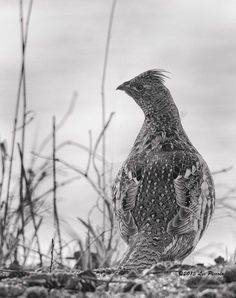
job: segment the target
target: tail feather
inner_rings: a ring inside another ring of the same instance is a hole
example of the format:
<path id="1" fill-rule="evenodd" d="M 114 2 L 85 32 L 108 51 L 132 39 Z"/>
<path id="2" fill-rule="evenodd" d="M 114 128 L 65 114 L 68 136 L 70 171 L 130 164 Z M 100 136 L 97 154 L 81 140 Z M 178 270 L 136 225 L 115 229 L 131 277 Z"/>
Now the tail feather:
<path id="1" fill-rule="evenodd" d="M 128 249 L 120 263 L 120 267 L 122 267 L 126 269 L 131 269 L 142 270 L 151 266 L 156 263 L 160 261 L 161 254 L 159 252 L 158 247 L 153 246 L 153 239 L 146 239 L 148 238 L 142 236 L 138 236 L 134 241 L 130 247 Z"/>
<path id="2" fill-rule="evenodd" d="M 194 233 L 190 233 L 179 236 L 179 238 L 169 238 L 169 239 L 161 237 L 149 237 L 151 238 L 146 237 L 142 234 L 137 235 L 133 242 L 129 247 L 123 258 L 120 263 L 120 267 L 127 269 L 130 269 L 140 271 L 150 267 L 155 264 L 162 261 L 182 261 L 194 248 L 193 241 L 194 243 Z"/>

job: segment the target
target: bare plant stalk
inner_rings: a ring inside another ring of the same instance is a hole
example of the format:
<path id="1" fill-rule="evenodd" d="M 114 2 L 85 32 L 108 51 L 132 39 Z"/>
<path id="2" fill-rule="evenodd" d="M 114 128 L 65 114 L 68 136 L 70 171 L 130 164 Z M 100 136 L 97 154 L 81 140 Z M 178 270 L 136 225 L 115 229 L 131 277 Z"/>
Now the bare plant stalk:
<path id="1" fill-rule="evenodd" d="M 14 123 L 13 126 L 12 139 L 11 146 L 10 161 L 8 177 L 6 195 L 3 226 L 6 226 L 6 223 L 8 211 L 8 207 L 10 191 L 11 179 L 12 173 L 13 159 L 15 144 L 17 126 L 18 120 L 18 116 L 20 100 L 22 81 L 23 81 L 24 67 L 25 53 L 27 42 L 28 36 L 28 32 L 31 14 L 32 10 L 33 0 L 31 0 L 29 4 L 28 9 L 26 20 L 26 25 L 24 39 L 24 55 L 22 55 L 21 67 L 19 80 L 17 93 L 17 97 L 15 109 Z M 1 245 L 3 244 L 4 240 L 2 237 L 1 241 Z"/>
<path id="2" fill-rule="evenodd" d="M 53 265 L 54 257 L 54 241 L 52 237 L 51 246 L 51 255 L 50 270 L 51 273 Z"/>
<path id="3" fill-rule="evenodd" d="M 20 14 L 21 40 L 23 63 L 22 81 L 23 87 L 23 104 L 22 127 L 22 137 L 21 144 L 22 154 L 23 164 L 24 162 L 24 158 L 25 140 L 25 133 L 26 115 L 27 109 L 26 90 L 26 84 L 25 65 L 25 45 L 24 28 L 24 24 L 23 5 L 22 0 L 20 0 Z M 21 179 L 21 186 L 22 188 L 22 183 L 23 179 Z"/>
<path id="4" fill-rule="evenodd" d="M 87 268 L 86 269 L 92 270 L 92 256 L 91 251 L 90 236 L 90 232 L 88 228 L 87 230 L 87 238 L 88 254 L 88 261 L 86 265 L 87 265 Z"/>
<path id="5" fill-rule="evenodd" d="M 75 181 L 80 179 L 82 177 L 80 176 L 75 176 L 77 177 L 73 177 L 68 179 L 64 181 L 59 184 L 57 182 L 57 189 L 60 188 L 61 188 Z M 37 201 L 46 196 L 52 193 L 53 191 L 53 187 L 52 187 L 36 197 L 35 198 L 34 200 Z"/>
<path id="6" fill-rule="evenodd" d="M 32 220 L 35 232 L 35 236 L 37 244 L 39 257 L 40 262 L 40 266 L 42 266 L 43 265 L 41 249 L 40 243 L 38 235 L 38 226 L 36 222 L 35 214 L 33 205 L 31 197 L 31 194 L 28 181 L 27 178 L 24 166 L 22 159 L 22 152 L 19 144 L 18 142 L 18 147 L 20 158 L 22 168 L 22 172 L 26 188 L 26 198 L 29 204 L 30 213 Z"/>
<path id="7" fill-rule="evenodd" d="M 87 163 L 87 166 L 85 172 L 85 176 L 87 176 L 87 174 L 88 174 L 91 162 L 92 154 L 92 133 L 90 129 L 89 132 L 89 155 Z"/>
<path id="8" fill-rule="evenodd" d="M 86 177 L 84 171 L 65 161 L 61 159 L 57 158 L 56 157 L 56 161 L 64 165 L 68 168 L 74 171 L 82 176 L 84 176 L 97 193 L 100 196 L 104 199 L 103 195 L 100 191 L 100 190 L 96 185 L 96 184 L 88 174 Z M 52 160 L 52 159 L 45 156 L 44 156 L 34 153 L 35 154 L 39 157 L 48 160 Z"/>
<path id="9" fill-rule="evenodd" d="M 110 14 L 108 28 L 106 43 L 105 50 L 104 60 L 102 76 L 101 90 L 102 108 L 102 125 L 103 129 L 105 126 L 106 118 L 106 114 L 105 93 L 105 88 L 107 69 L 108 60 L 110 45 L 110 43 L 112 28 L 114 16 L 116 3 L 116 0 L 113 0 L 111 9 Z M 102 154 L 103 158 L 102 165 L 102 190 L 105 198 L 106 194 L 106 173 L 105 175 L 106 169 L 106 139 L 105 130 L 102 139 Z M 106 219 L 105 215 L 106 211 L 106 206 L 104 201 L 103 206 L 103 230 L 105 230 L 106 224 Z M 105 240 L 103 234 L 103 241 Z"/>
<path id="10" fill-rule="evenodd" d="M 212 175 L 221 174 L 221 173 L 225 173 L 233 169 L 233 166 L 228 166 L 230 167 L 225 168 L 212 172 Z"/>
<path id="11" fill-rule="evenodd" d="M 22 137 L 21 141 L 22 155 L 22 163 L 24 166 L 24 161 L 25 141 L 25 132 L 26 112 L 26 86 L 25 65 L 25 47 L 24 26 L 24 19 L 23 8 L 23 4 L 22 0 L 20 0 L 20 23 L 22 54 L 23 60 L 22 58 L 23 64 L 22 80 L 23 88 L 23 102 L 22 129 Z M 25 227 L 24 220 L 24 207 L 23 209 L 24 204 L 23 185 L 24 178 L 23 177 L 23 168 L 21 165 L 20 186 L 20 198 L 19 207 L 21 216 L 22 228 L 22 233 L 23 245 L 25 248 L 25 240 L 24 225 Z M 26 256 L 26 251 L 24 248 L 24 256 Z"/>
<path id="12" fill-rule="evenodd" d="M 1 173 L 0 190 L 0 210 L 1 208 L 1 202 L 3 186 L 6 172 L 6 163 L 7 157 L 6 144 L 4 142 L 0 142 L 0 146 L 1 162 Z M 1 226 L 0 228 L 1 230 Z"/>
<path id="13" fill-rule="evenodd" d="M 93 165 L 95 172 L 96 172 L 98 181 L 97 180 L 98 188 L 102 190 L 101 180 L 100 175 L 101 175 L 97 167 L 95 162 L 95 158 L 97 154 L 97 150 L 100 143 L 103 138 L 104 135 L 106 130 L 108 127 L 115 113 L 113 111 L 110 115 L 108 120 L 103 127 L 102 131 L 101 132 L 98 137 L 94 147 L 93 154 Z M 103 195 L 105 198 L 105 195 L 103 191 Z M 107 163 L 105 159 L 105 164 Z"/>
<path id="14" fill-rule="evenodd" d="M 78 95 L 76 91 L 74 92 L 73 92 L 69 107 L 62 119 L 59 121 L 55 129 L 56 131 L 60 129 L 65 123 L 73 111 L 75 106 Z M 39 149 L 39 153 L 41 153 L 45 147 L 52 138 L 53 136 L 51 132 L 43 141 L 40 146 Z"/>
<path id="15" fill-rule="evenodd" d="M 53 201 L 54 219 L 54 223 L 56 228 L 57 236 L 58 234 L 59 246 L 59 253 L 60 261 L 62 264 L 62 243 L 61 236 L 60 225 L 57 207 L 57 191 L 56 172 L 56 120 L 54 115 L 53 120 Z"/>
<path id="16" fill-rule="evenodd" d="M 26 245 L 23 246 L 24 251 L 26 251 L 24 258 L 23 266 L 24 266 L 26 262 L 28 257 L 29 257 L 30 249 L 28 249 L 32 247 L 34 238 L 36 238 L 36 234 L 37 234 L 40 228 L 43 221 L 43 217 L 41 217 L 38 222 L 36 228 L 36 230 L 35 230 L 29 243 L 30 243 L 28 248 L 27 246 L 26 248 Z M 42 258 L 42 253 L 41 256 Z"/>

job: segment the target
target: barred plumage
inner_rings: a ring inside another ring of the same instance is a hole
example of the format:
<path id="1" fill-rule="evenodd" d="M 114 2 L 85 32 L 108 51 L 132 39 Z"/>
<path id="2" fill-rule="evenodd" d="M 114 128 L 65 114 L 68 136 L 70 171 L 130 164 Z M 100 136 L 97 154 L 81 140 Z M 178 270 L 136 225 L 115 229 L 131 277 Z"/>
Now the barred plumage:
<path id="1" fill-rule="evenodd" d="M 120 85 L 117 89 L 123 90 L 134 99 L 142 109 L 145 115 L 145 121 L 136 139 L 133 147 L 127 159 L 120 170 L 115 180 L 113 197 L 115 213 L 118 221 L 121 236 L 129 246 L 128 250 L 120 264 L 126 268 L 142 270 L 160 261 L 169 260 L 183 260 L 194 248 L 208 225 L 214 209 L 215 199 L 214 184 L 207 164 L 189 140 L 182 126 L 177 108 L 168 89 L 164 85 L 164 80 L 167 76 L 161 70 L 150 70 L 139 75 L 133 79 Z"/>

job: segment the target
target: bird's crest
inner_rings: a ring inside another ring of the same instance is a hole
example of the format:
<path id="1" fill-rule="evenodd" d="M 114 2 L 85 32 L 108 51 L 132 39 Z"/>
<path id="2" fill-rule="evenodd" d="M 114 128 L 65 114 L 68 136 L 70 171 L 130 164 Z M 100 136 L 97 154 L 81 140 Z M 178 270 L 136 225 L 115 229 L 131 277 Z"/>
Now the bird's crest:
<path id="1" fill-rule="evenodd" d="M 161 69 L 151 69 L 153 70 L 149 70 L 140 74 L 138 77 L 142 78 L 146 78 L 149 79 L 154 78 L 158 80 L 159 82 L 163 84 L 165 82 L 165 78 L 170 78 L 164 73 L 169 73 L 168 71 Z"/>

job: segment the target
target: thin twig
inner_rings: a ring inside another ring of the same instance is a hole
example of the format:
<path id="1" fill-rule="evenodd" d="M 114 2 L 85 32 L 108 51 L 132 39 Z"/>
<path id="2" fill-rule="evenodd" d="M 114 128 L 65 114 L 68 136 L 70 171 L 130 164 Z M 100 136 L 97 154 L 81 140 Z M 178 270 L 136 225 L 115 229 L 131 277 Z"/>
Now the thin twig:
<path id="1" fill-rule="evenodd" d="M 92 253 L 91 251 L 90 236 L 90 232 L 88 228 L 87 231 L 87 237 L 86 241 L 87 239 L 88 253 L 88 260 L 86 266 L 88 267 L 84 269 L 90 269 L 91 271 L 92 267 L 92 261 L 91 257 Z"/>
<path id="2" fill-rule="evenodd" d="M 77 100 L 78 96 L 77 92 L 74 92 L 71 99 L 69 107 L 62 119 L 60 121 L 56 126 L 55 130 L 58 131 L 65 123 L 73 111 Z M 39 148 L 39 153 L 43 152 L 42 151 L 53 136 L 53 135 L 51 132 L 44 140 L 41 144 Z"/>
<path id="3" fill-rule="evenodd" d="M 96 242 L 99 238 L 103 236 L 104 232 L 105 233 L 109 231 L 102 231 L 100 234 L 95 237 L 94 237 L 93 241 L 90 242 L 85 249 L 86 250 L 81 251 L 81 253 L 80 257 L 76 260 L 76 264 L 78 264 L 83 257 L 85 253 L 89 250 L 92 244 Z M 78 218 L 80 221 L 82 220 Z"/>
<path id="4" fill-rule="evenodd" d="M 65 268 L 72 269 L 70 268 L 67 266 L 66 266 L 55 259 L 54 258 L 54 263 L 58 264 L 59 265 L 64 267 Z M 28 247 L 26 247 L 26 249 L 35 253 L 38 254 L 38 250 L 33 249 Z M 42 256 L 47 259 L 50 259 L 51 261 L 51 256 L 47 255 L 49 254 L 43 254 L 42 252 Z M 22 247 L 22 245 L 20 244 L 18 245 Z M 1 268 L 0 270 L 1 272 Z M 35 271 L 34 272 L 35 274 Z"/>
<path id="5" fill-rule="evenodd" d="M 61 159 L 57 158 L 56 161 L 64 165 L 68 168 L 74 171 L 82 176 L 86 177 L 86 179 L 98 194 L 99 195 L 104 198 L 102 193 L 96 185 L 95 183 L 89 175 L 85 176 L 85 172 L 77 167 L 76 167 L 65 161 Z M 36 154 L 38 157 L 49 160 L 53 160 L 51 158 L 35 153 L 32 154 Z"/>
<path id="6" fill-rule="evenodd" d="M 34 111 L 26 111 L 25 116 L 25 121 L 24 125 L 17 127 L 17 131 L 20 130 L 21 130 L 28 125 L 34 120 L 35 116 L 35 115 Z"/>
<path id="7" fill-rule="evenodd" d="M 87 165 L 85 172 L 85 176 L 87 176 L 90 166 L 91 162 L 92 154 L 92 133 L 90 129 L 89 132 L 89 155 Z"/>
<path id="8" fill-rule="evenodd" d="M 113 116 L 114 116 L 115 112 L 112 112 L 109 117 L 109 118 L 99 135 L 95 144 L 93 151 L 93 166 L 97 175 L 98 182 L 97 182 L 99 189 L 102 189 L 101 180 L 101 175 L 96 164 L 95 159 L 96 153 L 97 155 L 97 150 L 101 140 L 102 140 L 103 136 L 111 121 Z M 104 193 L 103 196 L 104 198 Z"/>
<path id="9" fill-rule="evenodd" d="M 57 146 L 56 151 L 60 150 L 66 146 L 73 146 L 83 150 L 89 153 L 90 149 L 90 148 L 80 143 L 68 140 L 69 141 L 65 141 L 61 143 L 61 144 Z M 97 160 L 102 161 L 102 157 L 101 155 L 97 153 L 94 156 L 94 152 L 93 155 Z M 110 161 L 106 160 L 106 164 L 107 163 Z"/>
<path id="10" fill-rule="evenodd" d="M 219 170 L 212 172 L 212 175 L 221 174 L 221 173 L 225 173 L 233 169 L 233 166 L 229 166 L 229 167 L 221 169 L 222 170 Z"/>
<path id="11" fill-rule="evenodd" d="M 100 190 L 92 179 L 89 175 L 85 176 L 85 175 L 84 171 L 83 171 L 77 167 L 74 166 L 61 159 L 58 159 L 57 157 L 57 162 L 60 162 L 61 163 L 70 169 L 80 174 L 86 178 L 86 179 L 98 194 L 99 195 L 105 199 L 102 192 Z"/>
<path id="12" fill-rule="evenodd" d="M 26 86 L 25 65 L 25 47 L 24 26 L 24 19 L 23 8 L 23 4 L 22 0 L 20 0 L 20 17 L 21 39 L 22 53 L 22 57 L 24 57 L 23 62 L 22 85 L 23 83 L 23 107 L 22 112 L 23 110 L 22 121 L 22 132 L 21 141 L 22 159 L 22 163 L 24 166 L 25 145 L 25 132 L 26 112 L 27 107 L 26 94 Z M 25 239 L 24 226 L 25 228 L 24 219 L 24 210 L 23 206 L 24 202 L 23 203 L 24 198 L 23 191 L 23 184 L 24 180 L 23 175 L 23 166 L 21 165 L 20 185 L 19 208 L 21 216 L 22 228 L 22 233 L 23 245 L 25 245 Z M 24 257 L 26 256 L 26 252 L 24 249 Z"/>
<path id="13" fill-rule="evenodd" d="M 33 205 L 32 203 L 30 190 L 26 174 L 22 159 L 22 152 L 19 144 L 18 143 L 18 147 L 20 158 L 23 171 L 22 172 L 25 181 L 26 191 L 26 197 L 29 203 L 30 211 L 31 216 L 35 232 L 35 236 L 38 248 L 38 251 L 40 262 L 41 267 L 43 263 L 42 259 L 41 248 L 39 239 L 38 234 L 38 224 L 37 226 L 34 210 Z"/>
<path id="14" fill-rule="evenodd" d="M 41 217 L 38 222 L 36 227 L 36 231 L 35 229 L 34 232 L 32 236 L 31 241 L 29 242 L 31 246 L 33 245 L 33 241 L 35 237 L 36 239 L 36 233 L 38 233 L 39 229 L 40 228 L 43 221 L 43 217 Z M 26 252 L 27 250 L 25 257 L 24 255 L 24 259 L 23 266 L 24 266 L 29 256 L 30 250 L 25 248 L 27 247 L 25 245 L 23 248 Z"/>
<path id="15" fill-rule="evenodd" d="M 50 271 L 51 273 L 52 269 L 54 258 L 54 240 L 52 237 L 51 246 L 51 258 L 50 267 Z"/>
<path id="16" fill-rule="evenodd" d="M 5 178 L 6 168 L 6 163 L 7 155 L 6 146 L 5 142 L 1 142 L 0 144 L 1 160 L 1 174 L 0 191 L 0 207 L 1 209 L 1 205 L 2 191 Z"/>
<path id="17" fill-rule="evenodd" d="M 24 71 L 24 64 L 26 48 L 28 37 L 28 32 L 31 15 L 33 3 L 33 0 L 31 0 L 29 4 L 28 11 L 26 19 L 26 26 L 24 38 L 24 55 L 22 55 L 21 67 L 18 86 L 16 102 L 15 112 L 13 128 L 11 146 L 10 161 L 7 186 L 6 194 L 6 198 L 4 214 L 4 226 L 6 226 L 6 222 L 8 210 L 9 197 L 10 193 L 10 188 L 12 173 L 13 159 L 15 144 L 16 134 L 18 119 L 19 106 L 20 102 L 21 89 Z M 4 239 L 1 239 L 3 244 Z"/>
<path id="18" fill-rule="evenodd" d="M 105 173 L 106 169 L 106 137 L 104 127 L 105 127 L 106 119 L 106 113 L 105 92 L 105 87 L 107 70 L 108 60 L 109 55 L 110 43 L 112 28 L 115 10 L 116 2 L 116 0 L 113 0 L 111 9 L 110 14 L 108 28 L 106 43 L 105 48 L 104 60 L 102 76 L 101 89 L 102 109 L 102 127 L 104 131 L 103 135 L 102 136 L 102 157 L 103 155 L 102 170 L 103 175 L 102 178 L 102 190 L 105 198 L 106 194 L 106 177 Z M 104 201 L 103 208 L 103 230 L 105 230 L 106 221 L 105 220 L 105 214 L 106 212 L 105 203 Z"/>
<path id="19" fill-rule="evenodd" d="M 56 229 L 59 242 L 59 254 L 61 264 L 62 262 L 62 243 L 61 236 L 60 225 L 57 207 L 57 191 L 56 172 L 56 120 L 54 115 L 53 120 L 53 134 L 52 132 L 53 138 L 53 160 L 52 158 L 53 164 L 53 202 L 54 218 L 54 222 Z"/>
<path id="20" fill-rule="evenodd" d="M 67 185 L 75 181 L 76 180 L 81 179 L 81 176 L 75 176 L 77 177 L 73 177 L 66 180 L 60 183 L 57 183 L 57 189 Z M 39 200 L 45 196 L 51 194 L 49 193 L 53 192 L 53 187 L 49 189 L 40 195 L 39 195 L 34 199 L 35 201 Z"/>
<path id="21" fill-rule="evenodd" d="M 232 211 L 236 212 L 236 207 L 231 205 L 232 204 L 228 204 L 224 202 L 224 203 L 219 204 L 225 208 L 230 209 Z"/>
<path id="22" fill-rule="evenodd" d="M 25 65 L 25 43 L 24 30 L 24 26 L 23 22 L 24 22 L 23 8 L 23 4 L 22 0 L 20 0 L 20 17 L 21 37 L 22 53 L 22 57 L 24 57 L 23 62 L 22 85 L 23 83 L 23 107 L 22 112 L 23 110 L 22 121 L 22 138 L 21 142 L 22 158 L 24 164 L 24 158 L 25 140 L 25 132 L 26 114 L 27 108 L 26 89 L 26 84 Z M 23 180 L 21 178 L 21 188 L 22 186 L 22 182 Z"/>

